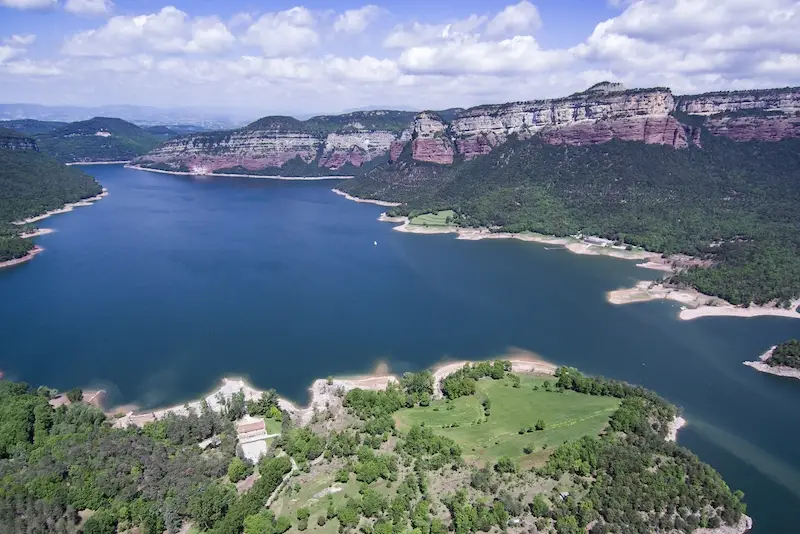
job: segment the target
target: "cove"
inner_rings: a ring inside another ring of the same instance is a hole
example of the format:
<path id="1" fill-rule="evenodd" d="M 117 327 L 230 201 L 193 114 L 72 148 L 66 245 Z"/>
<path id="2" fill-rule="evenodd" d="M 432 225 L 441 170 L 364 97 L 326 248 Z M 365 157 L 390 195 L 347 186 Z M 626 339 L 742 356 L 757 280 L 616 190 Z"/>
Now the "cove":
<path id="1" fill-rule="evenodd" d="M 549 361 L 649 387 L 682 408 L 689 423 L 678 440 L 719 470 L 732 487 L 744 490 L 756 533 L 790 533 L 800 502 L 800 414 L 800 383 L 759 373 L 741 364 L 784 339 L 800 336 L 800 321 L 784 318 L 710 318 L 679 322 L 677 303 L 657 302 L 614 307 L 605 301 L 605 292 L 658 275 L 614 258 L 580 256 L 518 241 L 460 241 L 449 235 L 406 235 L 375 219 L 386 208 L 350 202 L 330 192 L 336 182 L 295 182 L 234 178 L 199 179 L 136 171 L 117 166 L 85 167 L 111 194 L 96 205 L 41 221 L 40 226 L 57 230 L 36 240 L 46 250 L 29 263 L 0 272 L 0 319 L 3 329 L 0 368 L 8 378 L 61 388 L 102 386 L 115 402 L 151 407 L 184 402 L 212 389 L 222 376 L 245 376 L 258 388 L 275 388 L 283 395 L 304 403 L 308 385 L 317 377 L 365 372 L 385 361 L 394 373 L 425 368 L 448 358 L 479 359 L 502 354 L 514 346 L 534 352 Z"/>

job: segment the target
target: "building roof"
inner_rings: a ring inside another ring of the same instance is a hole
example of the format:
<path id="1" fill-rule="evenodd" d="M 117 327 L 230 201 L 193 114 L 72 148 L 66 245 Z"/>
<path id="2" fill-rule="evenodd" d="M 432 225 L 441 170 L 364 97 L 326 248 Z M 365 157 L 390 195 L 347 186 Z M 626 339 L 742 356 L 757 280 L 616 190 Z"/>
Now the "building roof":
<path id="1" fill-rule="evenodd" d="M 262 420 L 257 420 L 252 422 L 240 422 L 237 426 L 237 434 L 243 434 L 253 432 L 266 430 L 265 422 Z"/>

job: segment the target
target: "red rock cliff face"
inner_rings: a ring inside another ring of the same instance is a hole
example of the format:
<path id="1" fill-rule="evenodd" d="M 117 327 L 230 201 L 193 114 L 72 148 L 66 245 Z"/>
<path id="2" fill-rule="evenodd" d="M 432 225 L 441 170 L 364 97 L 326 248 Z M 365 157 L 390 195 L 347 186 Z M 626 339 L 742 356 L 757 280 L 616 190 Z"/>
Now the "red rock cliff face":
<path id="1" fill-rule="evenodd" d="M 571 146 L 604 143 L 614 139 L 671 146 L 677 149 L 701 145 L 700 128 L 681 123 L 676 117 L 682 113 L 702 117 L 708 132 L 741 141 L 761 140 L 770 141 L 800 137 L 800 88 L 721 93 L 676 97 L 666 88 L 626 90 L 618 84 L 604 83 L 565 98 L 486 105 L 458 111 L 449 123 L 435 112 L 412 113 L 392 111 L 359 112 L 337 116 L 321 116 L 305 121 L 284 117 L 266 117 L 240 130 L 192 135 L 171 140 L 136 161 L 140 165 L 202 173 L 234 168 L 254 172 L 279 168 L 296 159 L 331 172 L 348 172 L 380 157 L 396 162 L 408 144 L 414 160 L 446 165 L 452 164 L 458 155 L 468 160 L 488 153 L 514 135 L 522 139 L 539 138 L 548 143 Z"/>
<path id="2" fill-rule="evenodd" d="M 656 144 L 664 144 L 679 148 L 688 147 L 689 141 L 683 127 L 671 114 L 675 107 L 673 96 L 668 89 L 626 91 L 620 85 L 601 84 L 587 91 L 567 98 L 512 103 L 472 108 L 459 113 L 452 122 L 451 129 L 460 153 L 467 159 L 486 154 L 513 134 L 523 139 L 539 136 L 548 143 L 574 145 L 596 144 L 616 139 Z"/>
<path id="3" fill-rule="evenodd" d="M 447 124 L 434 112 L 423 112 L 416 116 L 413 124 L 412 145 L 412 156 L 414 160 L 442 164 L 451 164 L 454 160 L 455 147 L 448 134 Z"/>
<path id="4" fill-rule="evenodd" d="M 783 139 L 800 138 L 800 88 L 777 89 L 712 93 L 679 97 L 677 109 L 690 115 L 705 117 L 704 125 L 712 134 L 731 138 L 737 141 L 779 141 Z"/>

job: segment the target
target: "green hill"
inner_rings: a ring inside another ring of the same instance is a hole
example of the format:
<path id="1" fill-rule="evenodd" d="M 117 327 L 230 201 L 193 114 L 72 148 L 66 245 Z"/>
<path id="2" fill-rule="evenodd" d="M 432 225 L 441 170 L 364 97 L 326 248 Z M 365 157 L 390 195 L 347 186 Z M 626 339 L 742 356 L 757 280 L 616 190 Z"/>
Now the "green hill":
<path id="1" fill-rule="evenodd" d="M 90 120 L 70 123 L 62 127 L 36 137 L 40 149 L 60 161 L 66 162 L 127 161 L 147 152 L 162 142 L 164 137 L 147 131 L 129 122 L 115 118 L 97 117 Z"/>
<path id="2" fill-rule="evenodd" d="M 59 128 L 66 126 L 69 123 L 56 121 L 44 121 L 29 119 L 19 119 L 15 120 L 10 120 L 0 121 L 0 127 L 17 131 L 27 135 L 32 136 L 51 132 Z"/>
<path id="3" fill-rule="evenodd" d="M 34 245 L 30 239 L 21 239 L 19 235 L 23 228 L 10 223 L 15 221 L 38 215 L 61 207 L 67 203 L 76 201 L 99 194 L 102 190 L 101 186 L 92 178 L 77 168 L 69 167 L 34 149 L 4 149 L 0 142 L 0 262 L 24 256 Z M 27 146 L 35 146 L 34 141 L 15 132 L 15 139 Z M 0 141 L 4 132 L 0 130 Z"/>
<path id="4" fill-rule="evenodd" d="M 665 253 L 686 253 L 714 261 L 714 267 L 693 269 L 674 277 L 673 282 L 692 286 L 704 293 L 719 296 L 735 304 L 784 302 L 800 295 L 800 188 L 800 140 L 740 143 L 704 134 L 703 147 L 677 150 L 665 146 L 616 141 L 600 145 L 577 147 L 550 146 L 537 141 L 511 141 L 493 150 L 489 155 L 448 167 L 413 162 L 407 152 L 394 164 L 381 166 L 342 185 L 341 189 L 356 196 L 406 202 L 395 214 L 420 213 L 451 209 L 456 211 L 455 223 L 463 226 L 499 228 L 511 232 L 529 231 L 562 236 L 583 232 Z"/>

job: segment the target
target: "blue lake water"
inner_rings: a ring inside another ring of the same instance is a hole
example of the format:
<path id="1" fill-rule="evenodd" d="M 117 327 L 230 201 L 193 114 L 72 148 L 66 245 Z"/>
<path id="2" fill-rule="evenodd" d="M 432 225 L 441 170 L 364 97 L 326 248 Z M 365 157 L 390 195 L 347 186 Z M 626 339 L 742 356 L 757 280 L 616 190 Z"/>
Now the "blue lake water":
<path id="1" fill-rule="evenodd" d="M 688 322 L 677 320 L 678 304 L 665 301 L 614 307 L 605 301 L 605 292 L 656 275 L 620 259 L 580 256 L 520 241 L 457 241 L 453 236 L 403 234 L 376 220 L 382 207 L 353 203 L 331 193 L 332 182 L 297 182 L 227 178 L 205 180 L 135 171 L 116 166 L 85 166 L 111 193 L 103 202 L 40 222 L 58 231 L 36 240 L 46 251 L 25 265 L 0 271 L 0 323 L 4 326 L 0 366 L 6 377 L 59 388 L 103 386 L 115 402 L 152 407 L 191 399 L 213 388 L 221 376 L 245 376 L 260 388 L 273 387 L 286 397 L 306 401 L 306 388 L 315 377 L 368 371 L 383 360 L 397 373 L 424 368 L 448 358 L 487 358 L 519 346 L 553 362 L 644 385 L 682 407 L 690 423 L 678 440 L 720 471 L 732 487 L 744 490 L 757 534 L 796 533 L 800 498 L 800 381 L 761 374 L 741 364 L 786 338 L 800 337 L 800 321 L 786 318 L 707 318 Z"/>

